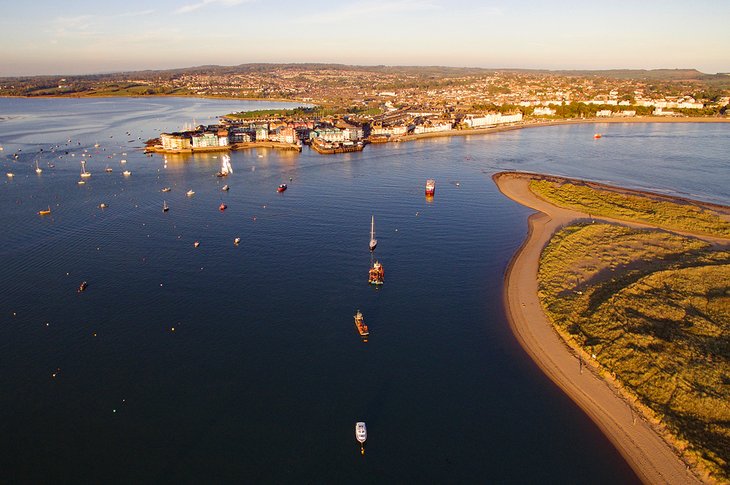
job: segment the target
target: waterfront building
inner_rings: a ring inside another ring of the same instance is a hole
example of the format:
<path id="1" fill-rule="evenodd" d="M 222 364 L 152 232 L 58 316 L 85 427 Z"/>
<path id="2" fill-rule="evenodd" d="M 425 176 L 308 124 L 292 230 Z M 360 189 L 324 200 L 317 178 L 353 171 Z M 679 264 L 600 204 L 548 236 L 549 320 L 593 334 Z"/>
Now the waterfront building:
<path id="1" fill-rule="evenodd" d="M 188 150 L 192 147 L 191 140 L 189 136 L 181 133 L 161 133 L 160 137 L 163 149 L 168 150 Z"/>
<path id="2" fill-rule="evenodd" d="M 268 124 L 264 125 L 266 126 L 257 125 L 256 129 L 255 134 L 256 141 L 264 141 L 268 140 L 269 136 L 269 133 Z"/>
<path id="3" fill-rule="evenodd" d="M 499 124 L 512 123 L 521 121 L 523 117 L 522 113 L 519 112 L 515 114 L 504 115 L 500 113 L 483 115 L 484 116 L 467 115 L 462 122 L 471 128 L 476 128 Z"/>
<path id="4" fill-rule="evenodd" d="M 419 134 L 439 132 L 449 131 L 453 129 L 452 123 L 448 121 L 432 121 L 434 122 L 429 122 L 423 125 L 419 125 L 415 126 L 414 130 L 414 134 Z"/>
<path id="5" fill-rule="evenodd" d="M 337 128 L 320 128 L 315 129 L 311 131 L 310 136 L 311 139 L 318 138 L 327 142 L 341 142 L 345 141 L 345 139 L 343 131 Z"/>
<path id="6" fill-rule="evenodd" d="M 552 108 L 548 107 L 543 107 L 537 106 L 539 107 L 535 107 L 532 114 L 535 116 L 553 116 L 556 114 L 556 110 Z"/>

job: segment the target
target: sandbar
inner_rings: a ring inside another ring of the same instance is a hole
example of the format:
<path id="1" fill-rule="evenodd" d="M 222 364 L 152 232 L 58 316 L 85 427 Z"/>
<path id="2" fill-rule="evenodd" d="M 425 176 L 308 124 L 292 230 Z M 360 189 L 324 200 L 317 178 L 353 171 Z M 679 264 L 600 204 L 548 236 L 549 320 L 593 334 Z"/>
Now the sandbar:
<path id="1" fill-rule="evenodd" d="M 529 180 L 541 176 L 510 172 L 494 174 L 493 180 L 505 196 L 538 212 L 528 217 L 528 236 L 511 261 L 505 274 L 504 301 L 511 329 L 522 347 L 547 376 L 580 406 L 610 440 L 643 482 L 655 484 L 677 484 L 702 483 L 706 478 L 680 458 L 679 452 L 663 438 L 660 423 L 650 423 L 635 410 L 612 379 L 601 376 L 589 356 L 579 355 L 563 341 L 546 316 L 539 301 L 537 273 L 542 250 L 558 229 L 573 222 L 588 219 L 590 215 L 573 210 L 559 208 L 539 198 L 529 190 Z M 643 226 L 602 217 L 601 220 L 632 226 Z"/>

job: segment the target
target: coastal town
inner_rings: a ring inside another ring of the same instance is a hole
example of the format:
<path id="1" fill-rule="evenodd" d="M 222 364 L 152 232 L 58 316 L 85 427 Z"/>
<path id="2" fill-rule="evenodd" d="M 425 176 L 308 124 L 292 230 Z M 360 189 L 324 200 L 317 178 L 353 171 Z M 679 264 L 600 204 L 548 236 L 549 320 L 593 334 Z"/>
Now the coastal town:
<path id="1" fill-rule="evenodd" d="M 730 74 L 707 75 L 694 70 L 620 71 L 561 71 L 493 70 L 468 68 L 356 66 L 321 64 L 250 64 L 230 67 L 214 66 L 176 70 L 123 73 L 100 76 L 15 78 L 0 78 L 0 95 L 29 96 L 184 96 L 282 100 L 302 103 L 300 109 L 220 114 L 220 124 L 191 126 L 176 133 L 165 133 L 148 142 L 148 150 L 168 153 L 231 150 L 260 146 L 299 150 L 306 144 L 323 154 L 362 150 L 367 143 L 394 142 L 429 136 L 444 136 L 538 123 L 587 120 L 598 121 L 698 118 L 726 120 L 730 94 Z"/>

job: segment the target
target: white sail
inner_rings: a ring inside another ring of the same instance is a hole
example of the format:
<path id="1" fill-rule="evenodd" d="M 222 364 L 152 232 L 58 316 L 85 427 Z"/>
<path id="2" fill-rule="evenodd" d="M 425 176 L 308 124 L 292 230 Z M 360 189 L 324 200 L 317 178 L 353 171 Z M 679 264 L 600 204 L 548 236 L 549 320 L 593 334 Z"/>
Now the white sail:
<path id="1" fill-rule="evenodd" d="M 222 158 L 221 171 L 220 169 L 221 174 L 226 175 L 227 175 L 233 172 L 232 167 L 230 161 L 230 157 L 227 155 L 223 155 Z"/>

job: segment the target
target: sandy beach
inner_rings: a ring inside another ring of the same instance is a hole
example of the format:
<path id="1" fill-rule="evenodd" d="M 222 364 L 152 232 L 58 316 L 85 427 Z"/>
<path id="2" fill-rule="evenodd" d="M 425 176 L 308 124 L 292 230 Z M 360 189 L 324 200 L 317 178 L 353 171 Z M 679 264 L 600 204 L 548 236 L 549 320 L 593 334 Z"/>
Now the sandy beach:
<path id="1" fill-rule="evenodd" d="M 617 448 L 644 483 L 663 483 L 674 484 L 703 483 L 679 456 L 678 452 L 663 438 L 660 425 L 642 418 L 611 380 L 600 376 L 589 356 L 578 354 L 565 343 L 548 320 L 539 302 L 537 274 L 541 252 L 557 229 L 575 221 L 589 218 L 588 214 L 556 207 L 535 196 L 528 188 L 529 177 L 514 173 L 500 173 L 493 177 L 500 191 L 512 200 L 538 211 L 528 218 L 529 232 L 527 238 L 511 261 L 505 276 L 505 305 L 512 330 L 520 344 L 546 375 L 566 393 L 585 411 Z"/>

